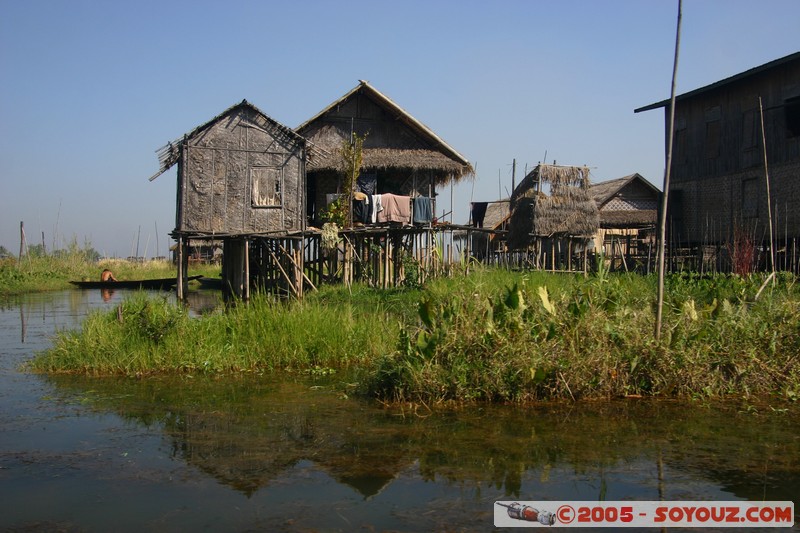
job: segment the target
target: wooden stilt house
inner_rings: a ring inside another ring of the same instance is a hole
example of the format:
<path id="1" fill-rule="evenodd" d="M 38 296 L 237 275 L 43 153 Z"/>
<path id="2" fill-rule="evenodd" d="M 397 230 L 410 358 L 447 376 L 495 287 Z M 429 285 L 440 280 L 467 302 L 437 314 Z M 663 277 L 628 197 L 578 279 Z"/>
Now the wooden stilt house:
<path id="1" fill-rule="evenodd" d="M 177 164 L 176 226 L 171 235 L 177 240 L 178 296 L 183 297 L 189 257 L 188 250 L 191 240 L 212 240 L 223 242 L 223 276 L 225 284 L 236 296 L 248 298 L 250 290 L 250 243 L 262 236 L 285 236 L 305 230 L 305 169 L 308 152 L 306 140 L 294 131 L 269 117 L 247 101 L 244 100 L 157 151 L 161 169 L 150 180 Z"/>
<path id="2" fill-rule="evenodd" d="M 589 169 L 585 167 L 538 164 L 516 187 L 511 196 L 511 214 L 508 237 L 509 247 L 516 250 L 526 250 L 529 254 L 531 267 L 552 270 L 574 270 L 587 268 L 587 251 L 600 225 L 599 211 L 589 192 Z"/>
<path id="3" fill-rule="evenodd" d="M 684 254 L 694 255 L 695 268 L 702 269 L 709 260 L 708 249 L 717 249 L 714 268 L 744 272 L 752 268 L 774 268 L 800 273 L 800 122 L 800 51 L 794 53 L 676 96 L 673 111 L 668 99 L 635 109 L 636 113 L 656 109 L 664 109 L 666 140 L 670 134 L 670 113 L 674 111 L 673 143 L 665 143 L 665 150 L 672 146 L 672 162 L 667 211 L 670 255 L 673 261 L 683 262 Z M 766 256 L 750 264 L 749 258 L 758 259 L 759 248 Z M 742 263 L 734 255 L 748 259 Z"/>
<path id="4" fill-rule="evenodd" d="M 343 142 L 350 139 L 352 133 L 366 137 L 363 146 L 363 162 L 359 179 L 359 190 L 369 195 L 386 193 L 411 197 L 434 197 L 436 186 L 459 180 L 473 172 L 469 161 L 426 126 L 363 79 L 359 85 L 296 128 L 296 132 L 324 151 L 307 166 L 307 214 L 309 222 L 318 225 L 322 222 L 320 216 L 332 195 L 343 192 L 339 153 Z"/>
<path id="5" fill-rule="evenodd" d="M 594 246 L 595 252 L 602 252 L 611 269 L 619 269 L 630 270 L 645 267 L 655 260 L 654 250 L 658 208 L 661 192 L 640 174 L 636 173 L 624 177 L 597 183 L 591 185 L 589 191 L 598 207 L 600 215 L 600 228 L 596 234 Z"/>
<path id="6" fill-rule="evenodd" d="M 356 87 L 296 128 L 296 132 L 308 140 L 319 152 L 307 166 L 307 188 L 306 213 L 309 226 L 320 227 L 326 220 L 326 211 L 333 200 L 350 195 L 344 188 L 346 170 L 342 166 L 341 148 L 356 135 L 363 139 L 362 162 L 353 191 L 363 197 L 354 207 L 362 216 L 353 215 L 354 226 L 340 231 L 341 243 L 339 248 L 323 252 L 314 249 L 318 246 L 309 238 L 308 255 L 326 259 L 310 266 L 311 278 L 322 281 L 335 278 L 347 283 L 357 279 L 376 286 L 394 286 L 407 281 L 403 264 L 412 264 L 422 280 L 426 274 L 437 270 L 446 252 L 438 253 L 437 248 L 448 248 L 437 242 L 432 224 L 436 207 L 436 187 L 457 181 L 473 172 L 470 162 L 430 129 L 366 81 L 360 81 Z M 400 214 L 388 216 L 387 199 Z"/>

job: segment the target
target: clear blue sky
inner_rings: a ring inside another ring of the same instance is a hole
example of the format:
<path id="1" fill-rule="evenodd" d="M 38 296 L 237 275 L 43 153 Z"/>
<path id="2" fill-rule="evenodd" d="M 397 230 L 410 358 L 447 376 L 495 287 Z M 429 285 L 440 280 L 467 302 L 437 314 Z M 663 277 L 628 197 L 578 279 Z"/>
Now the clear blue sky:
<path id="1" fill-rule="evenodd" d="M 511 162 L 517 160 L 517 179 L 546 155 L 548 161 L 592 166 L 593 182 L 638 172 L 660 187 L 663 177 L 663 111 L 634 114 L 633 109 L 669 97 L 678 0 L 364 1 L 181 1 L 157 2 L 0 0 L 0 244 L 16 253 L 19 247 L 19 223 L 24 220 L 28 241 L 61 248 L 74 238 L 109 256 L 129 256 L 139 241 L 139 255 L 165 255 L 175 216 L 175 169 L 150 183 L 147 178 L 158 170 L 155 150 L 245 98 L 286 126 L 296 127 L 365 79 L 433 130 L 477 166 L 477 178 L 455 186 L 455 222 L 467 222 L 469 201 L 493 200 L 511 188 Z M 800 50 L 800 0 L 685 0 L 677 92 L 686 92 Z M 450 191 L 442 189 L 437 211 L 449 210 Z"/>

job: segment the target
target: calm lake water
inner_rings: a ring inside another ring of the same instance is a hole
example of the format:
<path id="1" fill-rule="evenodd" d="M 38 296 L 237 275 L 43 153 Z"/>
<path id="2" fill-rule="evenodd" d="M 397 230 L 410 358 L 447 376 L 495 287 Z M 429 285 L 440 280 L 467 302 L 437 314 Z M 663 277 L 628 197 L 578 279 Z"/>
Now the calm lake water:
<path id="1" fill-rule="evenodd" d="M 114 308 L 126 295 L 119 290 L 106 300 L 99 291 L 72 291 L 26 295 L 0 304 L 0 531 L 492 531 L 495 500 L 792 500 L 800 504 L 800 406 L 731 404 L 709 405 L 637 400 L 528 407 L 476 407 L 443 411 L 387 409 L 374 403 L 344 397 L 341 376 L 318 380 L 301 376 L 252 375 L 233 378 L 188 378 L 108 379 L 33 375 L 20 367 L 48 345 L 55 331 L 79 327 L 88 311 Z M 210 304 L 197 295 L 195 310 Z"/>

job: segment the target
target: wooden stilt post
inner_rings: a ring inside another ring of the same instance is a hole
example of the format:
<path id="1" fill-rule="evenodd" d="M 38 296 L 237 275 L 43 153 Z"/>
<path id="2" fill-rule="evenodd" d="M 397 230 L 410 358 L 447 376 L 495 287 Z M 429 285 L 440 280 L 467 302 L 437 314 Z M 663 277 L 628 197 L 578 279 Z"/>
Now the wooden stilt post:
<path id="1" fill-rule="evenodd" d="M 467 230 L 465 249 L 466 247 L 465 266 L 465 275 L 469 275 L 470 257 L 470 252 L 471 240 L 472 236 L 471 234 L 471 230 Z"/>
<path id="2" fill-rule="evenodd" d="M 250 280 L 249 257 L 249 240 L 245 238 L 243 242 L 244 249 L 244 253 L 243 292 L 243 300 L 249 300 L 250 296 Z"/>
<path id="3" fill-rule="evenodd" d="M 177 270 L 176 289 L 177 293 L 176 295 L 178 300 L 181 301 L 184 299 L 184 263 L 183 259 L 184 253 L 184 243 L 183 236 L 179 235 L 177 240 L 176 255 Z"/>
<path id="4" fill-rule="evenodd" d="M 384 267 L 384 281 L 383 288 L 388 288 L 391 282 L 390 281 L 391 272 L 390 268 L 391 248 L 392 248 L 390 234 L 387 229 L 385 236 L 385 247 L 384 252 L 385 256 Z"/>
<path id="5" fill-rule="evenodd" d="M 26 241 L 24 227 L 24 221 L 20 221 L 20 241 L 19 258 L 20 262 L 22 258 L 26 251 Z"/>

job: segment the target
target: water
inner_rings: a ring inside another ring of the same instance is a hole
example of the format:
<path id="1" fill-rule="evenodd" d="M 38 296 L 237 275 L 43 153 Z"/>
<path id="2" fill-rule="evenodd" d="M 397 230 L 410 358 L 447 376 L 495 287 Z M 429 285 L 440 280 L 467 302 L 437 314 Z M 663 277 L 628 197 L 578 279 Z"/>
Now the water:
<path id="1" fill-rule="evenodd" d="M 0 529 L 30 531 L 353 531 L 491 531 L 495 500 L 795 500 L 800 493 L 800 413 L 796 407 L 736 404 L 709 406 L 661 401 L 627 401 L 530 407 L 476 407 L 453 410 L 391 409 L 346 397 L 345 376 L 320 379 L 303 376 L 246 375 L 234 378 L 173 377 L 139 379 L 33 375 L 19 367 L 47 345 L 54 331 L 78 327 L 89 310 L 114 308 L 126 294 L 120 290 L 106 301 L 98 291 L 74 291 L 29 295 L 5 303 L 0 311 Z"/>

